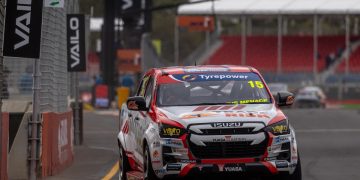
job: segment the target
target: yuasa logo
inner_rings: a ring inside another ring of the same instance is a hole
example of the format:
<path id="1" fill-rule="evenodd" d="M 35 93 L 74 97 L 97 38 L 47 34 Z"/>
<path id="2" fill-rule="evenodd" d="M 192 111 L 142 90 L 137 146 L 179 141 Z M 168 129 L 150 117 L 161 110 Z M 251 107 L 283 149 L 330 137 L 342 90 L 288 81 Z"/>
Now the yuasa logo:
<path id="1" fill-rule="evenodd" d="M 225 166 L 224 171 L 229 172 L 239 172 L 243 171 L 242 167 L 226 167 Z"/>
<path id="2" fill-rule="evenodd" d="M 79 19 L 75 17 L 74 17 L 70 19 L 69 23 L 70 29 L 74 31 L 75 33 L 74 35 L 70 37 L 71 53 L 71 58 L 73 61 L 73 63 L 71 63 L 71 68 L 73 68 L 78 65 L 80 64 L 80 51 L 79 34 Z"/>
<path id="3" fill-rule="evenodd" d="M 17 10 L 20 11 L 25 11 L 26 13 L 16 18 L 16 23 L 15 34 L 22 38 L 22 40 L 14 45 L 14 50 L 16 50 L 29 44 L 30 28 L 29 28 L 31 21 L 31 6 L 32 0 L 18 0 L 17 5 Z"/>

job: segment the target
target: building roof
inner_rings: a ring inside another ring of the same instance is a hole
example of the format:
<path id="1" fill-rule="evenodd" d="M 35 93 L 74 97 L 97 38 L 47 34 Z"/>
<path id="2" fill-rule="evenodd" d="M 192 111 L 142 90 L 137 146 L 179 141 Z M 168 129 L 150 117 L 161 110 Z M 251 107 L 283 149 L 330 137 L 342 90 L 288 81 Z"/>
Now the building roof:
<path id="1" fill-rule="evenodd" d="M 213 2 L 211 1 L 199 3 L 183 5 L 178 8 L 178 15 L 210 15 L 214 14 L 219 15 L 276 15 L 280 14 L 289 15 L 307 15 L 322 14 L 326 15 L 339 14 L 360 14 L 360 0 L 214 0 Z"/>

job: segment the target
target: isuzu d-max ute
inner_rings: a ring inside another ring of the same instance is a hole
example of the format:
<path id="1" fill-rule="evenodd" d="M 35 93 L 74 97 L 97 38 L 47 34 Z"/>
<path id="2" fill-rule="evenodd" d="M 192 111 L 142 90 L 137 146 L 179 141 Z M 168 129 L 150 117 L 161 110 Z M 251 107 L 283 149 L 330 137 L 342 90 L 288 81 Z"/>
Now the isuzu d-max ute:
<path id="1" fill-rule="evenodd" d="M 119 179 L 125 179 L 136 172 L 141 175 L 141 179 L 161 179 L 169 177 L 185 177 L 200 174 L 242 174 L 258 176 L 272 179 L 301 180 L 301 167 L 295 133 L 288 120 L 279 107 L 291 105 L 294 101 L 293 94 L 286 92 L 280 92 L 273 98 L 264 80 L 258 71 L 252 67 L 232 66 L 190 66 L 188 67 L 173 67 L 152 69 L 145 73 L 135 97 L 130 97 L 122 107 L 120 113 L 120 131 L 118 138 L 120 159 L 119 164 Z"/>

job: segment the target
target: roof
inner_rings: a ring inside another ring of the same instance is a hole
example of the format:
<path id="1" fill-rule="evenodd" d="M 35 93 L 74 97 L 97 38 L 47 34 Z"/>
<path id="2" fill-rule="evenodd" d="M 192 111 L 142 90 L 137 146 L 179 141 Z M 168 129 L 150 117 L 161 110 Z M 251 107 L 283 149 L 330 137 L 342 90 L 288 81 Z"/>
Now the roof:
<path id="1" fill-rule="evenodd" d="M 251 67 L 247 66 L 224 65 L 223 65 L 203 65 L 199 66 L 179 66 L 160 68 L 156 69 L 154 69 L 163 73 L 174 74 L 194 73 L 198 73 L 221 72 L 258 72 L 257 70 Z"/>
<path id="2" fill-rule="evenodd" d="M 306 15 L 323 14 L 327 15 L 336 14 L 360 14 L 360 0 L 214 0 L 214 2 L 211 1 L 199 3 L 183 5 L 178 8 L 178 15 L 210 15 L 214 14 L 221 15 L 276 15 L 280 14 L 289 15 Z"/>

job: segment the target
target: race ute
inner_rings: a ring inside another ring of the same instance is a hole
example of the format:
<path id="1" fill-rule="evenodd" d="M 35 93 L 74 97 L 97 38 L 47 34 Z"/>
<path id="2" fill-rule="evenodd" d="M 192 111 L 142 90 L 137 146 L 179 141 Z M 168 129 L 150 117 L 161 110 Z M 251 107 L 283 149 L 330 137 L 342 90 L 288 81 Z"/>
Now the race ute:
<path id="1" fill-rule="evenodd" d="M 260 176 L 271 179 L 301 180 L 301 168 L 299 154 L 294 130 L 286 117 L 279 107 L 284 106 L 289 106 L 294 102 L 293 94 L 286 92 L 279 92 L 275 99 L 271 94 L 264 80 L 258 71 L 252 67 L 232 66 L 190 66 L 186 67 L 173 67 L 154 69 L 149 70 L 144 76 L 135 97 L 128 97 L 127 102 L 123 104 L 120 113 L 120 131 L 118 135 L 119 153 L 119 179 L 159 179 L 175 177 L 190 177 L 201 174 L 215 174 Z"/>
<path id="2" fill-rule="evenodd" d="M 326 108 L 326 103 L 327 99 L 325 94 L 321 88 L 316 86 L 308 86 L 299 90 L 295 97 L 294 106 L 298 108 Z"/>

